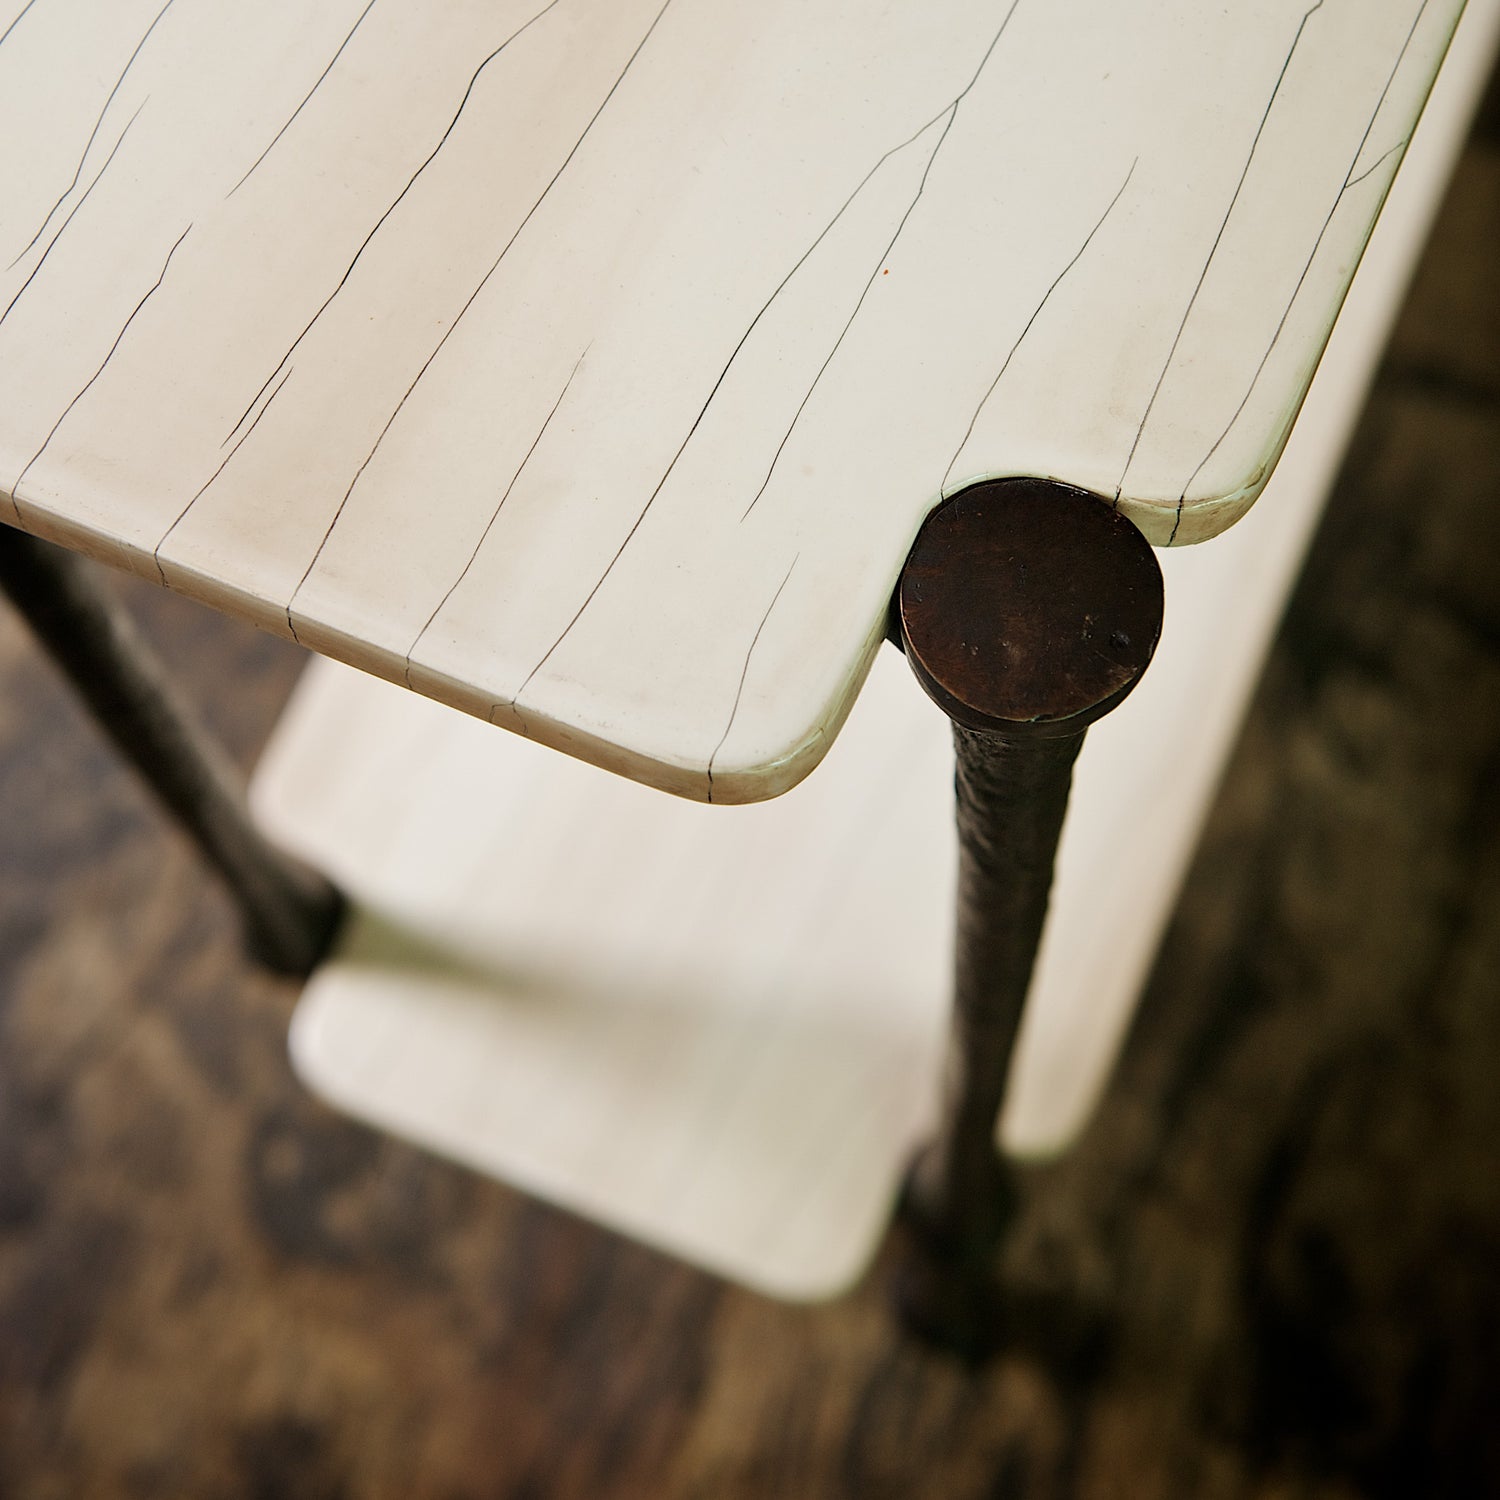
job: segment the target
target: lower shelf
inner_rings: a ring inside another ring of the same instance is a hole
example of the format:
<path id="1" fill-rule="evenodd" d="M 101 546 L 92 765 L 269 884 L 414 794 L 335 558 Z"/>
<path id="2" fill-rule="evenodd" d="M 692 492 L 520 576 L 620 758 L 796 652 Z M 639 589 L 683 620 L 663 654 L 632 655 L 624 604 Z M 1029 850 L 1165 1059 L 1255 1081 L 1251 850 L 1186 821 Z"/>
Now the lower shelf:
<path id="1" fill-rule="evenodd" d="M 722 1273 L 787 1297 L 820 1296 L 852 1279 L 882 1230 L 896 1176 L 928 1113 L 945 1015 L 944 973 L 951 891 L 946 728 L 893 657 L 883 662 L 820 773 L 781 800 L 747 808 L 699 807 L 626 782 L 342 668 L 318 662 L 302 686 L 257 779 L 258 810 L 277 833 L 330 870 L 360 906 L 338 954 L 313 977 L 294 1020 L 293 1057 L 308 1083 L 351 1112 Z"/>

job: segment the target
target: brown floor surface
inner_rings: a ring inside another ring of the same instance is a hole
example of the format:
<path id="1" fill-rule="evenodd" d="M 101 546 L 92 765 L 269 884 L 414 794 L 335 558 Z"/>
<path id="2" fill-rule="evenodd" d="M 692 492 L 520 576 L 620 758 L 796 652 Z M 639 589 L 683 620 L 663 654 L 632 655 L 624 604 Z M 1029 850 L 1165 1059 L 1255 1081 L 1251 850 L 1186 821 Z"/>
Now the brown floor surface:
<path id="1" fill-rule="evenodd" d="M 228 907 L 89 729 L 7 613 L 0 631 L 0 1497 L 637 1497 L 1047 1498 L 1500 1496 L 1500 375 L 1500 112 L 1492 90 L 1217 804 L 1119 1074 L 1092 1131 L 1065 1163 L 1027 1174 L 1021 1223 L 1002 1268 L 1010 1289 L 1098 1310 L 1101 1333 L 1083 1345 L 1046 1319 L 977 1376 L 904 1342 L 887 1316 L 880 1270 L 843 1302 L 802 1311 L 739 1292 L 330 1115 L 292 1080 L 283 1043 L 294 992 L 243 964 Z M 299 668 L 298 653 L 150 589 L 127 592 L 238 754 L 252 756 Z"/>

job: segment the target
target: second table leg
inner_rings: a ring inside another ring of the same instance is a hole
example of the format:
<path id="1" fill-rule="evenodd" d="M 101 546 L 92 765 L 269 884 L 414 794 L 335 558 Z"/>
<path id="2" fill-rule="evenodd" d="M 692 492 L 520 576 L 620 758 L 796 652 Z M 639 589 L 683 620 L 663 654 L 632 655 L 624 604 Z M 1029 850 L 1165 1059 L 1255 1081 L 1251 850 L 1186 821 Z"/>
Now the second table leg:
<path id="1" fill-rule="evenodd" d="M 167 675 L 122 608 L 98 589 L 85 560 L 4 524 L 0 525 L 0 585 L 91 709 L 94 716 L 222 876 L 241 910 L 252 955 L 277 972 L 306 975 L 330 945 L 343 910 L 343 899 L 327 880 L 268 842 L 251 821 L 237 775 L 222 750 L 198 726 L 170 686 Z"/>

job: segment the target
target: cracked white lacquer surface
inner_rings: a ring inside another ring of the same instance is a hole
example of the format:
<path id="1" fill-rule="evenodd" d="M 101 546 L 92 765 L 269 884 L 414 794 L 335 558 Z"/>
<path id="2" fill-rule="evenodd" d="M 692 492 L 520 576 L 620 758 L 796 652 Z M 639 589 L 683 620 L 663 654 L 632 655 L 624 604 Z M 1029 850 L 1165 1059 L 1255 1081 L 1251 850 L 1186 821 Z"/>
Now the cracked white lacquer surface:
<path id="1" fill-rule="evenodd" d="M 1155 543 L 1202 540 L 1244 513 L 1279 453 L 1458 16 L 1462 0 L 1275 0 L 1234 8 L 1161 0 L 767 0 L 503 0 L 214 3 L 198 0 L 0 0 L 0 489 L 9 518 L 536 739 L 687 796 L 737 802 L 779 793 L 815 765 L 862 679 L 911 536 L 940 495 L 982 475 L 1047 474 L 1115 498 Z"/>

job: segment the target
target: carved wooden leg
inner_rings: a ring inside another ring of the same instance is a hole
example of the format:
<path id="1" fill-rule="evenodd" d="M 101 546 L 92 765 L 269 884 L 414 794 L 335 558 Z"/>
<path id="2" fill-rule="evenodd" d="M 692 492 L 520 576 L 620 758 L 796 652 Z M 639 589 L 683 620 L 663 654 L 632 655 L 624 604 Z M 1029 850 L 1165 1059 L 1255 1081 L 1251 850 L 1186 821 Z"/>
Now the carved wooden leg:
<path id="1" fill-rule="evenodd" d="M 330 944 L 343 909 L 342 897 L 327 881 L 267 842 L 250 821 L 236 772 L 221 749 L 193 721 L 169 685 L 164 669 L 119 606 L 94 587 L 88 564 L 68 552 L 0 524 L 0 584 L 54 660 L 69 677 L 101 725 L 220 872 L 240 906 L 251 953 L 276 972 L 306 974 Z"/>
<path id="2" fill-rule="evenodd" d="M 900 1214 L 905 1246 L 898 1297 L 908 1325 L 928 1339 L 974 1358 L 983 1355 L 999 1336 L 1003 1310 L 996 1306 L 992 1263 L 1013 1207 L 1013 1189 L 994 1140 L 1007 1072 L 1045 917 L 1072 771 L 1087 726 L 1117 705 L 1140 679 L 1160 636 L 1163 596 L 1157 559 L 1133 525 L 1094 495 L 1037 479 L 984 482 L 954 496 L 927 519 L 905 566 L 895 602 L 901 642 L 918 681 L 953 720 L 960 852 L 953 1013 L 941 1121 L 911 1171 Z"/>

